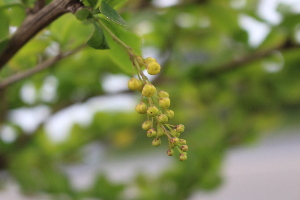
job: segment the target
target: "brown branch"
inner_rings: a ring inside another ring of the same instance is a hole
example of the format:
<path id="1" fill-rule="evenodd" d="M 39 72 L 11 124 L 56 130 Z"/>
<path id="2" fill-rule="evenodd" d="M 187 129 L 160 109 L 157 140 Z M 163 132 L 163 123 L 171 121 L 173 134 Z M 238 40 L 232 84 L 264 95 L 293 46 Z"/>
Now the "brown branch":
<path id="1" fill-rule="evenodd" d="M 36 13 L 28 15 L 25 19 L 22 24 L 17 30 L 16 32 L 9 41 L 6 47 L 0 55 L 0 71 L 4 66 L 17 52 L 21 47 L 25 44 L 40 31 L 52 22 L 65 13 L 70 12 L 76 12 L 77 8 L 82 7 L 82 5 L 79 0 L 54 0 L 49 4 L 36 12 Z"/>
<path id="2" fill-rule="evenodd" d="M 37 0 L 35 3 L 34 10 L 33 8 L 33 13 L 36 13 L 44 7 L 46 3 L 46 0 Z"/>
<path id="3" fill-rule="evenodd" d="M 291 50 L 296 49 L 300 47 L 300 45 L 296 44 L 292 45 L 288 43 L 290 42 L 287 42 L 282 45 L 278 47 L 273 48 L 268 50 L 260 51 L 254 53 L 238 59 L 236 60 L 231 61 L 225 64 L 215 68 L 206 72 L 204 72 L 204 75 L 208 77 L 216 76 L 216 75 L 225 73 L 230 72 L 234 70 L 239 69 L 246 66 L 246 64 L 247 64 L 260 59 L 266 57 L 270 55 L 276 51 L 280 51 Z"/>
<path id="4" fill-rule="evenodd" d="M 43 62 L 32 68 L 25 71 L 20 72 L 9 77 L 5 79 L 0 82 L 0 91 L 5 88 L 11 85 L 16 82 L 26 78 L 35 74 L 54 65 L 56 63 L 62 59 L 75 53 L 87 45 L 84 44 L 69 52 L 64 53 L 60 53 L 54 57 L 51 58 Z"/>

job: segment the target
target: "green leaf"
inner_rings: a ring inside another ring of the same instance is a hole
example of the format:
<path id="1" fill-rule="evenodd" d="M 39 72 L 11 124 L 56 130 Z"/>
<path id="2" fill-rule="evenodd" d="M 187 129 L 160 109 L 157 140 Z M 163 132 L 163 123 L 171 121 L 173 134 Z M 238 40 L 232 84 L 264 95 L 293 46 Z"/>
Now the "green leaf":
<path id="1" fill-rule="evenodd" d="M 86 8 L 85 8 L 78 10 L 75 14 L 76 18 L 80 21 L 86 20 L 88 17 L 90 13 L 90 11 Z"/>
<path id="2" fill-rule="evenodd" d="M 6 10 L 0 7 L 0 17 L 1 21 L 0 26 L 0 41 L 7 38 L 9 34 L 9 20 L 5 11 Z"/>
<path id="3" fill-rule="evenodd" d="M 24 7 L 20 4 L 9 4 L 11 5 L 7 5 L 6 13 L 9 18 L 10 26 L 20 26 L 21 22 L 22 23 L 26 16 L 26 12 Z"/>
<path id="4" fill-rule="evenodd" d="M 111 7 L 113 8 L 115 6 L 128 0 L 102 0 L 105 2 Z"/>
<path id="5" fill-rule="evenodd" d="M 99 0 L 87 0 L 89 4 L 93 7 L 95 7 L 97 5 L 97 1 Z"/>
<path id="6" fill-rule="evenodd" d="M 127 23 L 115 10 L 111 7 L 106 2 L 102 1 L 101 4 L 100 9 L 99 7 L 100 12 L 110 20 L 120 25 L 126 26 L 127 24 Z"/>
<path id="7" fill-rule="evenodd" d="M 93 34 L 89 40 L 88 39 L 87 44 L 93 48 L 98 49 L 109 49 L 109 47 L 107 43 L 102 29 L 95 23 L 94 24 L 95 29 Z"/>
<path id="8" fill-rule="evenodd" d="M 110 52 L 111 57 L 120 67 L 120 68 L 124 70 L 124 72 L 131 74 L 132 72 L 132 62 L 131 62 L 128 54 L 123 47 L 120 46 L 117 42 L 113 40 L 111 36 L 104 29 L 104 33 L 108 42 L 110 49 L 109 54 Z M 119 26 L 118 25 L 114 23 L 110 23 L 110 22 L 106 20 L 102 20 L 103 23 L 121 40 L 126 44 L 132 48 L 136 53 L 141 54 L 141 38 L 137 35 L 132 32 L 128 31 L 123 27 Z"/>

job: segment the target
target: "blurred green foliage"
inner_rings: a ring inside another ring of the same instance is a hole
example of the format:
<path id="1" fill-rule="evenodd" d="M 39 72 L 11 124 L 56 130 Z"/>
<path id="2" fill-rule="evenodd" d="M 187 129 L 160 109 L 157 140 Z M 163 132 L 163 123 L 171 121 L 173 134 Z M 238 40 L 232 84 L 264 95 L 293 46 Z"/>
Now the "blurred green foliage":
<path id="1" fill-rule="evenodd" d="M 294 116 L 299 116 L 300 106 L 300 84 L 299 13 L 293 11 L 288 5 L 280 4 L 277 8 L 283 19 L 278 23 L 270 23 L 258 14 L 259 1 L 218 0 L 202 1 L 191 0 L 187 1 L 182 0 L 170 7 L 158 7 L 149 0 L 137 1 L 129 0 L 117 6 L 122 16 L 128 23 L 127 27 L 107 22 L 108 26 L 126 43 L 136 49 L 140 47 L 142 38 L 144 51 L 151 49 L 163 66 L 162 73 L 153 80 L 157 88 L 168 91 L 171 97 L 171 108 L 176 112 L 172 124 L 185 124 L 186 130 L 183 134 L 189 145 L 189 159 L 185 162 L 178 161 L 177 156 L 169 158 L 166 154 L 166 140 L 158 150 L 151 147 L 151 143 L 140 127 L 144 118 L 134 112 L 134 107 L 129 111 L 94 111 L 89 124 L 74 123 L 66 139 L 59 142 L 51 140 L 43 122 L 33 131 L 26 130 L 14 122 L 9 114 L 13 109 L 32 108 L 45 104 L 50 111 L 50 117 L 71 106 L 86 102 L 95 96 L 108 96 L 101 84 L 108 74 L 127 74 L 130 67 L 130 60 L 111 38 L 107 37 L 110 50 L 97 50 L 87 47 L 47 69 L 15 84 L 5 90 L 5 96 L 0 101 L 3 118 L 0 141 L 0 169 L 9 172 L 10 177 L 16 180 L 25 194 L 33 194 L 46 193 L 56 199 L 80 199 L 89 198 L 113 200 L 118 199 L 155 200 L 178 199 L 186 199 L 198 190 L 213 190 L 222 183 L 221 167 L 226 151 L 234 146 L 253 142 L 263 134 L 284 125 L 288 122 L 295 122 Z M 59 51 L 64 52 L 70 51 L 89 40 L 94 30 L 93 24 L 79 21 L 71 14 L 65 14 L 39 33 L 14 56 L 0 73 L 0 81 L 16 73 L 32 68 L 41 61 L 51 57 Z M 132 155 L 140 152 L 155 151 L 158 157 L 163 154 L 170 164 L 157 176 L 153 176 L 146 171 L 138 172 L 133 179 L 121 183 L 110 180 L 109 176 L 100 170 L 90 187 L 83 189 L 76 189 L 65 171 L 65 166 L 84 164 L 86 155 L 83 150 L 92 143 L 102 147 L 105 154 L 104 160 L 111 156 L 126 158 L 132 163 Z M 26 15 L 26 10 L 34 5 L 34 1 L 16 1 L 0 0 L 0 52 L 11 36 L 10 30 L 19 26 Z M 268 26 L 269 32 L 260 45 L 249 44 L 249 34 L 241 26 L 241 16 L 247 16 Z M 55 97 L 49 100 L 42 98 L 41 93 L 45 80 L 50 77 L 56 79 Z M 33 101 L 25 101 L 22 92 L 29 83 L 35 92 Z M 11 127 L 16 138 L 5 141 L 3 127 Z M 88 0 L 83 2 L 87 5 L 97 5 L 97 1 Z M 115 6 L 117 1 L 105 1 L 107 5 Z M 245 2 L 238 7 L 233 6 L 240 2 Z M 127 193 L 132 190 L 134 195 Z"/>

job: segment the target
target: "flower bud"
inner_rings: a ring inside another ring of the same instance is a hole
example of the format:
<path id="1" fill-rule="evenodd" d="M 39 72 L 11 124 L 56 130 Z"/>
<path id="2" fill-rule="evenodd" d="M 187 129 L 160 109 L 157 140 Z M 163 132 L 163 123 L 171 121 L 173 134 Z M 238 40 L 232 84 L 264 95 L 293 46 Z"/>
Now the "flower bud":
<path id="1" fill-rule="evenodd" d="M 142 95 L 146 97 L 150 97 L 154 95 L 156 91 L 156 88 L 151 84 L 145 84 L 142 91 Z"/>
<path id="2" fill-rule="evenodd" d="M 164 114 L 159 114 L 156 119 L 157 119 L 157 122 L 164 124 L 168 121 L 168 117 Z"/>
<path id="3" fill-rule="evenodd" d="M 174 150 L 173 149 L 169 149 L 167 152 L 168 157 L 169 156 L 173 156 L 174 154 Z"/>
<path id="4" fill-rule="evenodd" d="M 176 126 L 176 132 L 180 133 L 184 132 L 185 128 L 185 126 L 181 124 L 180 124 Z"/>
<path id="5" fill-rule="evenodd" d="M 147 64 L 154 62 L 157 62 L 156 59 L 155 59 L 151 57 L 148 57 L 143 61 Z"/>
<path id="6" fill-rule="evenodd" d="M 179 148 L 184 152 L 188 151 L 188 145 L 183 145 Z"/>
<path id="7" fill-rule="evenodd" d="M 165 132 L 162 127 L 161 128 L 159 124 L 157 127 L 157 136 L 160 137 L 164 136 L 165 134 Z"/>
<path id="8" fill-rule="evenodd" d="M 147 114 L 152 117 L 156 116 L 157 114 L 158 116 L 159 111 L 156 106 L 150 106 L 147 110 Z"/>
<path id="9" fill-rule="evenodd" d="M 151 128 L 153 129 L 149 129 L 147 132 L 147 137 L 152 137 L 156 136 L 157 133 L 156 133 L 155 129 Z"/>
<path id="10" fill-rule="evenodd" d="M 160 98 L 169 97 L 169 93 L 166 92 L 162 90 L 163 91 L 159 91 L 158 94 L 158 95 Z"/>
<path id="11" fill-rule="evenodd" d="M 150 120 L 145 121 L 142 125 L 142 129 L 147 130 L 151 128 L 152 126 L 152 121 Z"/>
<path id="12" fill-rule="evenodd" d="M 185 145 L 186 144 L 186 140 L 184 139 L 180 139 L 179 142 L 181 145 Z"/>
<path id="13" fill-rule="evenodd" d="M 156 62 L 152 62 L 148 64 L 147 65 L 147 72 L 151 75 L 155 75 L 159 73 L 161 69 L 161 66 Z"/>
<path id="14" fill-rule="evenodd" d="M 173 135 L 175 137 L 179 137 L 180 135 L 180 133 L 176 132 L 176 129 L 172 129 L 171 131 L 171 135 Z"/>
<path id="15" fill-rule="evenodd" d="M 140 114 L 145 114 L 147 111 L 147 106 L 144 102 L 140 102 L 142 103 L 137 104 L 135 108 L 136 112 Z"/>
<path id="16" fill-rule="evenodd" d="M 160 107 L 165 109 L 169 107 L 170 105 L 170 99 L 168 97 L 164 97 L 164 98 L 159 99 L 158 103 Z"/>
<path id="17" fill-rule="evenodd" d="M 152 141 L 152 145 L 156 147 L 160 146 L 161 144 L 161 139 L 160 138 L 156 138 Z"/>
<path id="18" fill-rule="evenodd" d="M 183 161 L 187 160 L 187 155 L 185 154 L 180 154 L 179 159 L 181 160 L 179 161 Z"/>
<path id="19" fill-rule="evenodd" d="M 141 90 L 143 86 L 143 82 L 140 80 L 135 78 L 131 78 L 128 82 L 128 88 L 131 90 Z"/>
<path id="20" fill-rule="evenodd" d="M 179 138 L 175 137 L 171 138 L 170 141 L 171 145 L 172 145 L 176 146 L 179 142 Z"/>
<path id="21" fill-rule="evenodd" d="M 166 108 L 165 113 L 169 120 L 174 117 L 174 111 L 172 110 L 167 109 Z"/>

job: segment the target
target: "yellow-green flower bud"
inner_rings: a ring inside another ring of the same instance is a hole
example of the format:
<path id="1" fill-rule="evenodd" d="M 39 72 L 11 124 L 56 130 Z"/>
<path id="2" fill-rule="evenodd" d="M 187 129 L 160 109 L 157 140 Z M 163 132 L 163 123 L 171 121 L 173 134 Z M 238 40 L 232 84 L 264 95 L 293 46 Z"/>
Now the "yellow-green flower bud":
<path id="1" fill-rule="evenodd" d="M 159 73 L 161 69 L 161 66 L 156 62 L 152 62 L 148 64 L 147 65 L 147 72 L 151 75 L 155 75 Z"/>
<path id="2" fill-rule="evenodd" d="M 188 145 L 183 145 L 179 148 L 184 152 L 188 151 Z"/>
<path id="3" fill-rule="evenodd" d="M 151 128 L 152 126 L 152 121 L 150 120 L 145 121 L 142 125 L 142 129 L 147 130 Z"/>
<path id="4" fill-rule="evenodd" d="M 149 108 L 148 106 L 147 113 L 148 115 L 152 117 L 156 117 L 154 116 L 158 115 L 159 111 L 156 106 L 150 106 Z"/>
<path id="5" fill-rule="evenodd" d="M 144 114 L 147 113 L 147 106 L 144 102 L 140 102 L 142 103 L 137 104 L 135 108 L 136 112 L 140 114 Z"/>
<path id="6" fill-rule="evenodd" d="M 145 84 L 142 91 L 142 95 L 146 97 L 149 97 L 153 96 L 156 92 L 156 88 L 151 84 Z"/>
<path id="7" fill-rule="evenodd" d="M 159 91 L 158 94 L 158 95 L 160 98 L 169 97 L 169 93 L 166 92 L 162 90 L 163 91 Z"/>
<path id="8" fill-rule="evenodd" d="M 181 145 L 185 145 L 186 144 L 186 140 L 184 139 L 180 139 L 179 142 Z"/>
<path id="9" fill-rule="evenodd" d="M 170 105 L 170 99 L 168 97 L 164 97 L 164 98 L 159 99 L 158 103 L 161 108 L 165 109 L 169 107 Z"/>
<path id="10" fill-rule="evenodd" d="M 144 60 L 146 64 L 152 63 L 153 62 L 157 62 L 156 59 L 155 59 L 151 57 L 148 57 Z"/>
<path id="11" fill-rule="evenodd" d="M 165 134 L 165 132 L 163 128 L 161 127 L 159 126 L 161 125 L 157 125 L 157 136 L 160 137 L 164 136 Z"/>
<path id="12" fill-rule="evenodd" d="M 174 117 L 174 111 L 172 110 L 167 109 L 166 108 L 165 113 L 169 120 Z"/>
<path id="13" fill-rule="evenodd" d="M 169 156 L 173 156 L 174 154 L 174 150 L 173 149 L 169 149 L 167 152 L 168 157 Z"/>
<path id="14" fill-rule="evenodd" d="M 161 139 L 160 138 L 156 138 L 152 141 L 152 145 L 156 147 L 160 146 L 161 144 Z"/>
<path id="15" fill-rule="evenodd" d="M 131 90 L 141 90 L 143 87 L 143 82 L 140 80 L 135 78 L 131 78 L 128 82 L 128 88 Z"/>
<path id="16" fill-rule="evenodd" d="M 179 138 L 175 137 L 171 138 L 170 141 L 171 145 L 174 145 L 175 146 L 179 144 Z"/>
<path id="17" fill-rule="evenodd" d="M 185 126 L 181 124 L 180 124 L 176 126 L 176 132 L 180 133 L 184 132 L 185 128 Z"/>
<path id="18" fill-rule="evenodd" d="M 156 119 L 158 120 L 156 121 L 162 124 L 164 124 L 168 121 L 168 117 L 164 114 L 159 114 Z"/>
<path id="19" fill-rule="evenodd" d="M 171 135 L 173 135 L 175 137 L 179 137 L 180 135 L 180 133 L 175 130 L 177 129 L 172 129 L 171 131 Z"/>
<path id="20" fill-rule="evenodd" d="M 153 129 L 149 129 L 147 132 L 147 137 L 153 137 L 157 135 L 157 134 L 155 130 L 156 129 L 151 128 Z"/>
<path id="21" fill-rule="evenodd" d="M 179 161 L 183 161 L 187 160 L 187 155 L 185 154 L 180 154 L 179 159 L 181 160 Z"/>

